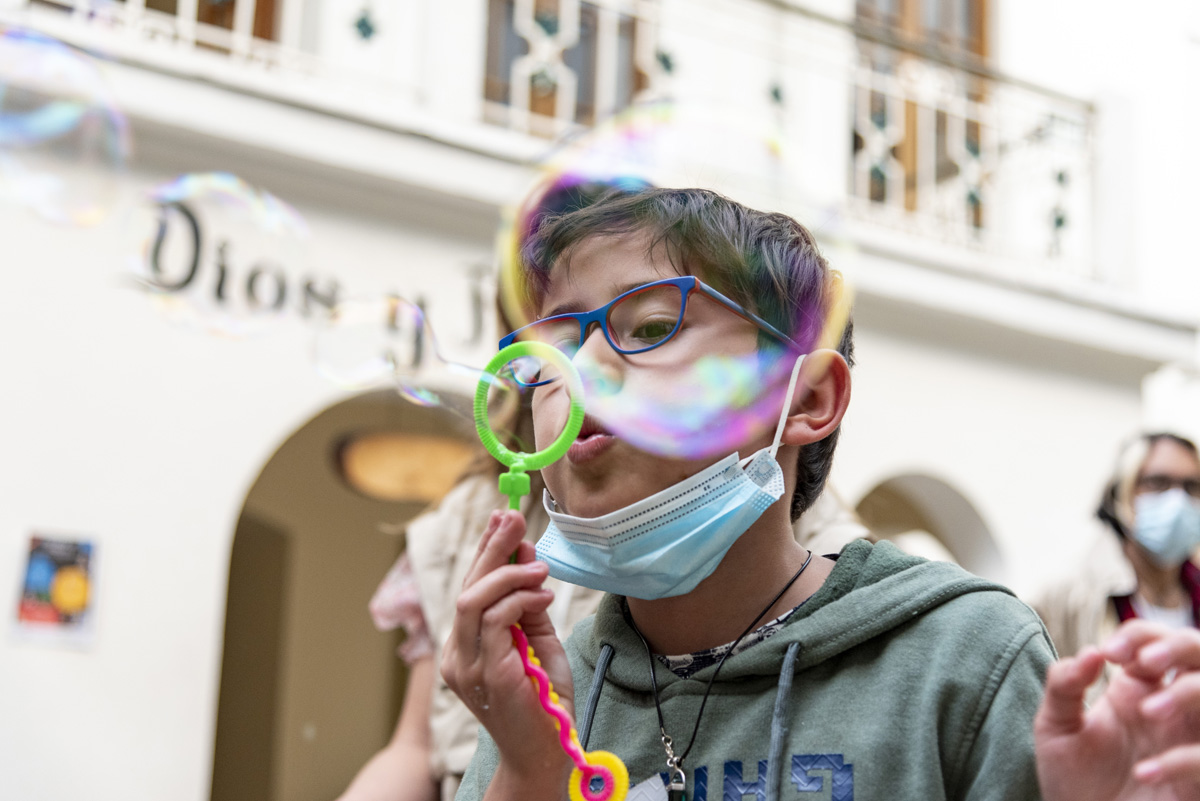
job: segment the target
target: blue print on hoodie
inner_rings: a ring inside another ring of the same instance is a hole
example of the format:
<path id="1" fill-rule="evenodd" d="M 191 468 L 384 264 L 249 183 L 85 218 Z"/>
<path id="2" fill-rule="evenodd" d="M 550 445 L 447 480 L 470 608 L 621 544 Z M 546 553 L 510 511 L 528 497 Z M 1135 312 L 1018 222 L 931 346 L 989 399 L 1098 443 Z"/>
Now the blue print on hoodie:
<path id="1" fill-rule="evenodd" d="M 834 801 L 853 801 L 853 765 L 845 762 L 842 754 L 798 754 L 792 756 L 790 780 L 800 793 L 822 793 L 825 788 L 824 776 L 811 774 L 815 771 L 829 771 L 831 776 L 830 798 Z M 721 801 L 744 801 L 750 796 L 756 801 L 765 801 L 766 795 L 768 760 L 759 760 L 757 767 L 757 777 L 755 781 L 744 780 L 743 763 L 736 761 L 724 762 L 722 793 Z M 694 770 L 690 798 L 694 801 L 708 801 L 708 767 L 699 767 Z M 668 781 L 667 774 L 662 773 L 664 784 Z"/>

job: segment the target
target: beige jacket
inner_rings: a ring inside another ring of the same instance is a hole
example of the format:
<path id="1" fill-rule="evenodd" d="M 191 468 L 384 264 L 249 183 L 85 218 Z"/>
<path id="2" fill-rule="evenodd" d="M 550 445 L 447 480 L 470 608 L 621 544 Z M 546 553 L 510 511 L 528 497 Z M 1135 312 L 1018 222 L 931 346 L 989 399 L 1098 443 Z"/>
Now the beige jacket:
<path id="1" fill-rule="evenodd" d="M 1120 541 L 1112 531 L 1098 525 L 1081 564 L 1068 575 L 1064 576 L 1033 599 L 1032 605 L 1042 618 L 1060 656 L 1073 656 L 1086 646 L 1100 644 L 1118 627 L 1119 621 L 1114 607 L 1110 600 L 1114 596 L 1130 595 L 1138 584 L 1134 570 L 1122 552 Z"/>
<path id="2" fill-rule="evenodd" d="M 1137 579 L 1133 568 L 1123 553 L 1120 541 L 1110 529 L 1097 523 L 1085 556 L 1080 565 L 1031 599 L 1031 605 L 1043 620 L 1059 655 L 1065 657 L 1074 655 L 1087 646 L 1102 644 L 1116 629 L 1120 623 L 1111 597 L 1130 595 L 1137 589 Z M 1108 666 L 1100 682 L 1088 691 L 1089 704 L 1101 695 L 1111 674 Z"/>
<path id="3" fill-rule="evenodd" d="M 436 508 L 412 521 L 407 528 L 407 551 L 419 589 L 421 606 L 435 649 L 435 665 L 440 664 L 441 651 L 450 636 L 458 593 L 477 549 L 479 537 L 491 512 L 505 504 L 493 476 L 471 476 L 454 487 Z M 473 716 L 441 679 L 440 670 L 436 678 L 431 712 L 432 770 L 441 781 L 443 798 L 451 799 L 476 747 L 478 724 Z M 796 524 L 797 539 L 820 554 L 837 553 L 850 541 L 870 534 L 832 493 L 828 490 Z M 594 612 L 603 593 L 548 578 L 546 584 L 556 596 L 549 612 L 559 634 L 564 640 L 575 623 Z M 539 498 L 526 497 L 521 505 L 528 522 L 528 540 L 535 541 L 549 523 Z"/>

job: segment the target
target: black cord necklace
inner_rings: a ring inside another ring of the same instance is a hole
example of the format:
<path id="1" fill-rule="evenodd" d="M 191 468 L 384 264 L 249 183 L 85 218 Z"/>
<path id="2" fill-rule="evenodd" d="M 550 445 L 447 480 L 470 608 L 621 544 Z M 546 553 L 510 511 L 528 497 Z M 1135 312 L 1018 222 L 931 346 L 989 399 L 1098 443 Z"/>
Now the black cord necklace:
<path id="1" fill-rule="evenodd" d="M 642 642 L 649 662 L 652 691 L 660 729 L 661 741 L 666 753 L 670 779 L 667 788 L 669 801 L 686 801 L 686 776 L 682 768 L 683 762 L 695 743 L 705 706 L 716 679 L 727 658 L 733 653 L 739 643 L 756 627 L 758 623 L 800 577 L 811 561 L 813 555 L 811 549 L 803 564 L 744 631 L 730 645 L 718 662 L 705 690 L 689 742 L 683 753 L 677 756 L 674 752 L 672 738 L 667 734 L 659 699 L 653 655 L 647 640 L 634 623 L 630 614 L 629 623 Z"/>

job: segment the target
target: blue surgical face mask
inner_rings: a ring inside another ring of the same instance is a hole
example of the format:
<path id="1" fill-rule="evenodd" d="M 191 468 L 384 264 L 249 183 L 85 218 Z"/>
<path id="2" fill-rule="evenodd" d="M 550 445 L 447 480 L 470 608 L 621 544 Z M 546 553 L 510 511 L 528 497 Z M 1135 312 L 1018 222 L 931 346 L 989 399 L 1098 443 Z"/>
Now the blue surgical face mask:
<path id="1" fill-rule="evenodd" d="M 1135 515 L 1134 538 L 1150 555 L 1154 561 L 1164 567 L 1177 566 L 1183 563 L 1200 543 L 1200 505 L 1183 490 L 1176 488 L 1165 492 L 1139 495 L 1135 499 Z"/>
<path id="2" fill-rule="evenodd" d="M 712 573 L 732 545 L 784 492 L 783 472 L 775 457 L 790 401 L 785 402 L 773 445 L 740 462 L 735 453 L 683 481 L 631 505 L 599 517 L 581 518 L 559 512 L 547 491 L 543 500 L 551 523 L 536 545 L 537 558 L 548 563 L 550 575 L 565 582 L 640 599 L 652 600 L 687 594 Z M 794 366 L 786 398 L 792 397 L 802 358 Z"/>

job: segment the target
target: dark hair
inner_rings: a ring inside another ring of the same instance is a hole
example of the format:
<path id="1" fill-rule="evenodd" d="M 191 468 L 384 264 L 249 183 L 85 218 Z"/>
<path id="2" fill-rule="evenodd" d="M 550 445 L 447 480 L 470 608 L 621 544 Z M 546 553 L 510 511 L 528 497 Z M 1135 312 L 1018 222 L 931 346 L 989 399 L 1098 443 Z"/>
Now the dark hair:
<path id="1" fill-rule="evenodd" d="M 648 237 L 648 256 L 664 253 L 671 264 L 683 274 L 698 274 L 719 291 L 766 319 L 805 348 L 817 347 L 827 320 L 838 300 L 835 279 L 809 231 L 787 215 L 755 211 L 714 192 L 701 189 L 651 189 L 634 194 L 607 197 L 581 210 L 544 220 L 536 233 L 527 240 L 521 258 L 536 300 L 545 296 L 553 267 L 569 268 L 571 248 L 593 236 L 638 234 Z M 837 428 L 827 438 L 800 447 L 791 513 L 793 520 L 813 504 L 822 491 L 831 468 L 839 432 Z M 852 322 L 848 318 L 836 350 L 853 366 Z"/>
<path id="2" fill-rule="evenodd" d="M 1129 536 L 1128 524 L 1132 523 L 1128 510 L 1139 473 L 1151 449 L 1160 441 L 1171 441 L 1187 450 L 1195 457 L 1200 459 L 1200 451 L 1193 441 L 1178 434 L 1162 431 L 1141 434 L 1124 445 L 1118 458 L 1111 477 L 1105 486 L 1095 515 L 1113 530 L 1119 538 L 1124 539 Z"/>
<path id="3" fill-rule="evenodd" d="M 529 240 L 547 220 L 586 208 L 611 195 L 633 194 L 652 188 L 652 184 L 637 176 L 624 175 L 602 178 L 571 173 L 556 176 L 540 185 L 529 196 L 518 213 L 516 224 L 522 244 Z"/>

